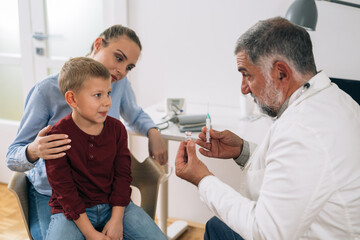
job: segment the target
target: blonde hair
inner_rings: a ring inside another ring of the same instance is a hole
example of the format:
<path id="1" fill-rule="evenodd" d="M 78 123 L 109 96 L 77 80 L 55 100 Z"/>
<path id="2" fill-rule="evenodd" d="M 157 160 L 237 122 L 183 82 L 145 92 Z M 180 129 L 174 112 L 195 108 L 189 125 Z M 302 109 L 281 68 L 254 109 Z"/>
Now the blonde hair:
<path id="1" fill-rule="evenodd" d="M 60 92 L 65 96 L 65 93 L 70 90 L 75 92 L 79 90 L 82 86 L 83 82 L 90 78 L 97 77 L 102 78 L 105 80 L 110 80 L 110 74 L 107 68 L 101 63 L 93 59 L 85 57 L 75 57 L 77 58 L 72 58 L 65 63 L 62 68 L 60 72 L 58 80 Z"/>

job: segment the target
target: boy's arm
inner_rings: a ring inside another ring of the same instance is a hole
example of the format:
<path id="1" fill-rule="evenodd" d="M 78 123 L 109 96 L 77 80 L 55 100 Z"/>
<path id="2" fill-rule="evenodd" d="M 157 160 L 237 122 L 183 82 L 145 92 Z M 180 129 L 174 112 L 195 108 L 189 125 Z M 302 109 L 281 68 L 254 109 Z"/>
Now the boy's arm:
<path id="1" fill-rule="evenodd" d="M 112 209 L 112 215 L 109 221 L 108 221 L 103 229 L 102 233 L 103 233 L 107 236 L 108 236 L 112 239 L 122 239 L 123 233 L 123 219 L 125 208 L 126 207 L 118 206 L 114 206 Z"/>
<path id="2" fill-rule="evenodd" d="M 52 195 L 49 205 L 58 209 L 60 206 L 62 210 L 67 219 L 72 220 L 78 219 L 81 213 L 85 213 L 85 205 L 82 199 L 81 199 L 73 178 L 71 166 L 68 162 L 68 157 L 71 152 L 71 148 L 67 153 L 69 153 L 61 158 L 44 160 L 45 161 L 47 177 L 50 185 L 52 189 Z M 64 132 L 59 128 L 54 127 L 50 130 L 49 135 Z"/>
<path id="3" fill-rule="evenodd" d="M 111 207 L 116 206 L 126 206 L 130 203 L 131 190 L 130 185 L 132 180 L 131 173 L 131 162 L 130 153 L 127 146 L 127 133 L 125 127 L 121 123 L 120 128 L 116 128 L 120 135 L 117 140 L 117 151 L 114 162 L 114 177 L 112 185 L 112 190 L 110 195 L 109 202 Z"/>
<path id="4" fill-rule="evenodd" d="M 82 213 L 78 219 L 74 220 L 75 223 L 81 232 L 87 240 L 92 239 L 101 239 L 108 240 L 113 239 L 109 236 L 105 236 L 107 235 L 104 233 L 99 232 L 94 228 L 89 219 L 86 213 Z M 116 239 L 120 239 L 118 238 L 113 238 Z"/>
<path id="5" fill-rule="evenodd" d="M 74 220 L 78 218 L 80 214 L 85 212 L 85 206 L 82 199 L 80 197 L 71 174 L 71 168 L 67 161 L 67 155 L 57 159 L 45 160 L 46 170 L 49 183 L 52 189 L 52 194 L 51 201 L 52 201 L 55 196 L 56 200 L 61 207 L 66 218 L 70 220 Z M 57 205 L 55 202 L 49 202 L 49 206 Z M 56 206 L 54 207 L 60 207 Z"/>

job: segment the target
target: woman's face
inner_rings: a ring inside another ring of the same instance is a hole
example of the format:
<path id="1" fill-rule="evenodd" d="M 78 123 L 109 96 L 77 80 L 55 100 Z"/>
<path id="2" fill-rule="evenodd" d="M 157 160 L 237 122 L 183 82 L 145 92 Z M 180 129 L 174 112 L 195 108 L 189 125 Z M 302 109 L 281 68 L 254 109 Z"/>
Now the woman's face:
<path id="1" fill-rule="evenodd" d="M 113 82 L 123 79 L 127 75 L 129 71 L 134 68 L 138 60 L 140 53 L 140 49 L 138 45 L 127 37 L 125 36 L 121 36 L 107 41 L 109 43 L 105 48 L 102 42 L 102 38 L 97 38 L 94 43 L 94 49 L 91 55 L 92 58 L 102 63 L 109 71 L 111 75 Z"/>

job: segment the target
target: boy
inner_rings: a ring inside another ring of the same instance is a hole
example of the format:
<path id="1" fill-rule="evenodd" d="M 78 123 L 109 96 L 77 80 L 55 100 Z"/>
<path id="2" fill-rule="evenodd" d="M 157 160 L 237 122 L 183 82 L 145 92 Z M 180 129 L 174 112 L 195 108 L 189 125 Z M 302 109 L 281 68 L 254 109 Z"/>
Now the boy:
<path id="1" fill-rule="evenodd" d="M 123 233 L 123 220 L 125 207 L 130 203 L 131 163 L 130 155 L 127 145 L 127 133 L 123 124 L 118 120 L 107 115 L 111 105 L 111 77 L 109 71 L 100 63 L 90 58 L 80 57 L 71 59 L 65 63 L 60 73 L 59 80 L 60 91 L 64 96 L 66 101 L 72 109 L 72 113 L 60 120 L 54 125 L 49 134 L 67 134 L 71 140 L 71 148 L 59 158 L 45 161 L 48 179 L 52 189 L 52 195 L 48 204 L 52 207 L 51 220 L 47 234 L 47 239 L 96 239 L 122 239 Z"/>

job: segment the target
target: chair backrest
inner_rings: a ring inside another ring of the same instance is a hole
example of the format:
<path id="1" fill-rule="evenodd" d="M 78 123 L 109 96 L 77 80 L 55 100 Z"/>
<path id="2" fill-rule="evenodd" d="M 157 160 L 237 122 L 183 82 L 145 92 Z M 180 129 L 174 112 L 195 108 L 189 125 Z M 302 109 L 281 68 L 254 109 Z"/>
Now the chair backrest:
<path id="1" fill-rule="evenodd" d="M 21 215 L 29 237 L 31 240 L 33 239 L 30 232 L 29 228 L 28 205 L 28 181 L 25 173 L 21 172 L 14 172 L 12 176 L 8 185 L 8 189 L 14 194 L 17 200 L 20 209 Z"/>
<path id="2" fill-rule="evenodd" d="M 160 181 L 164 174 L 163 168 L 156 161 L 149 157 L 147 158 L 141 163 L 131 154 L 132 165 L 131 167 L 133 180 L 132 185 L 137 187 L 140 191 L 141 195 L 141 203 L 140 205 L 148 215 L 154 219 L 156 210 L 158 192 L 159 188 Z M 13 172 L 13 174 L 8 185 L 8 189 L 14 194 L 17 200 L 20 209 L 21 215 L 29 237 L 31 240 L 33 239 L 30 232 L 29 228 L 28 205 L 28 182 L 26 174 L 22 172 Z"/>
<path id="3" fill-rule="evenodd" d="M 330 80 L 338 85 L 338 87 L 348 94 L 360 105 L 360 80 L 338 79 L 340 78 L 330 78 Z"/>
<path id="4" fill-rule="evenodd" d="M 147 158 L 141 163 L 131 154 L 132 161 L 131 166 L 133 180 L 131 184 L 132 185 L 138 188 L 141 194 L 141 206 L 144 210 L 151 218 L 155 218 L 156 207 L 160 181 L 165 174 L 164 170 L 158 162 L 153 159 L 149 157 Z"/>

